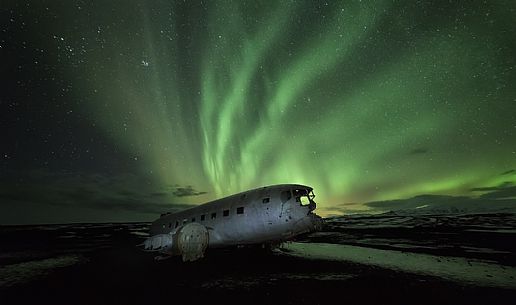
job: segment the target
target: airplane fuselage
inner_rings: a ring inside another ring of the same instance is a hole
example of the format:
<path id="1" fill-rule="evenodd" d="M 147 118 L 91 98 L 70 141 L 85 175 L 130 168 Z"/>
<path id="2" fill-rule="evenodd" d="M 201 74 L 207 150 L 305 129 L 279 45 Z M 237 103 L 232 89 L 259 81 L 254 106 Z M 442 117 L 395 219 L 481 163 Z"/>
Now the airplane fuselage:
<path id="1" fill-rule="evenodd" d="M 208 247 L 220 247 L 240 245 L 275 243 L 288 240 L 297 235 L 316 230 L 321 224 L 321 218 L 312 212 L 316 206 L 313 197 L 312 187 L 294 184 L 283 184 L 258 188 L 213 201 L 176 213 L 165 214 L 151 224 L 150 236 L 160 236 L 167 238 L 174 235 L 189 224 L 195 223 L 204 226 L 208 233 Z M 151 245 L 146 249 L 152 249 L 152 240 L 147 244 Z"/>

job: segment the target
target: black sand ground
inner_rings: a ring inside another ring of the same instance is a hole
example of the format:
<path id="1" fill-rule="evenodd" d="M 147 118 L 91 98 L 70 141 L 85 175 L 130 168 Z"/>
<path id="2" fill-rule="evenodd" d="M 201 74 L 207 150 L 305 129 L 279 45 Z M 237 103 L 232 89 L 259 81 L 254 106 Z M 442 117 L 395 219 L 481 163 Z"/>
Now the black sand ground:
<path id="1" fill-rule="evenodd" d="M 142 233 L 146 231 L 146 224 L 87 225 L 0 227 L 0 304 L 144 304 L 148 303 L 225 304 L 229 303 L 252 304 L 482 304 L 513 304 L 516 300 L 516 290 L 471 286 L 438 278 L 343 262 L 319 261 L 292 257 L 255 249 L 209 251 L 205 259 L 191 263 L 184 263 L 175 258 L 156 262 L 151 254 L 140 251 L 135 245 L 143 240 Z M 319 234 L 317 238 L 319 243 L 323 237 Z M 310 235 L 303 240 L 310 241 Z"/>

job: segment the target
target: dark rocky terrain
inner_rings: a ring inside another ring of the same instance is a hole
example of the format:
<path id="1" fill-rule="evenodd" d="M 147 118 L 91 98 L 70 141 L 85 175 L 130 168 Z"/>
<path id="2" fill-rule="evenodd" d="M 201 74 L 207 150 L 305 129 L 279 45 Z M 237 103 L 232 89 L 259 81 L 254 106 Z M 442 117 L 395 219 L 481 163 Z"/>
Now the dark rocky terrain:
<path id="1" fill-rule="evenodd" d="M 209 251 L 204 259 L 191 263 L 182 263 L 178 257 L 156 262 L 153 254 L 144 252 L 135 246 L 143 241 L 148 227 L 147 223 L 109 224 L 83 224 L 0 227 L 0 304 L 129 304 L 186 302 L 190 304 L 200 303 L 289 304 L 325 304 L 329 303 L 368 304 L 512 304 L 516 298 L 516 224 L 515 214 L 405 216 L 388 214 L 373 216 L 369 215 L 341 217 L 328 219 L 323 231 L 299 237 L 297 242 L 271 252 L 259 249 L 233 249 Z M 313 254 L 324 248 L 332 253 Z"/>

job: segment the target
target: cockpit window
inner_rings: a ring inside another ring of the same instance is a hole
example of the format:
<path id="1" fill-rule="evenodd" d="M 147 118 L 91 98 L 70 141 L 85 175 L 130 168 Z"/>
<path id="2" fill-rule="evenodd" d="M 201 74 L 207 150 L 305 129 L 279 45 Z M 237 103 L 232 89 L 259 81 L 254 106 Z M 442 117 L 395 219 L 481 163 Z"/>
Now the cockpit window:
<path id="1" fill-rule="evenodd" d="M 309 198 L 305 196 L 301 196 L 303 197 L 300 197 L 300 201 L 301 205 L 307 205 L 311 202 L 309 202 Z"/>
<path id="2" fill-rule="evenodd" d="M 312 191 L 310 191 L 306 189 L 294 189 L 292 192 L 296 200 L 296 202 L 298 202 L 302 205 L 309 205 L 312 203 L 315 196 Z"/>

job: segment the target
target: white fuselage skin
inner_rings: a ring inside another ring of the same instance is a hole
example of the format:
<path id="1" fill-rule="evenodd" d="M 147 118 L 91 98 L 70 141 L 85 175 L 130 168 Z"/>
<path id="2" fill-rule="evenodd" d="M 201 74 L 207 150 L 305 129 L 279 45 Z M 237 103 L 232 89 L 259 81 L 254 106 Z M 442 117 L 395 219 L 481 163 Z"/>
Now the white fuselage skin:
<path id="1" fill-rule="evenodd" d="M 212 248 L 230 246 L 275 243 L 288 240 L 297 235 L 317 230 L 323 222 L 320 217 L 312 213 L 315 208 L 315 202 L 312 201 L 313 195 L 311 187 L 294 184 L 284 184 L 258 188 L 206 203 L 184 211 L 164 215 L 152 223 L 150 230 L 150 236 L 162 234 L 173 234 L 184 225 L 193 222 L 199 223 L 208 229 L 209 237 L 208 247 Z"/>

